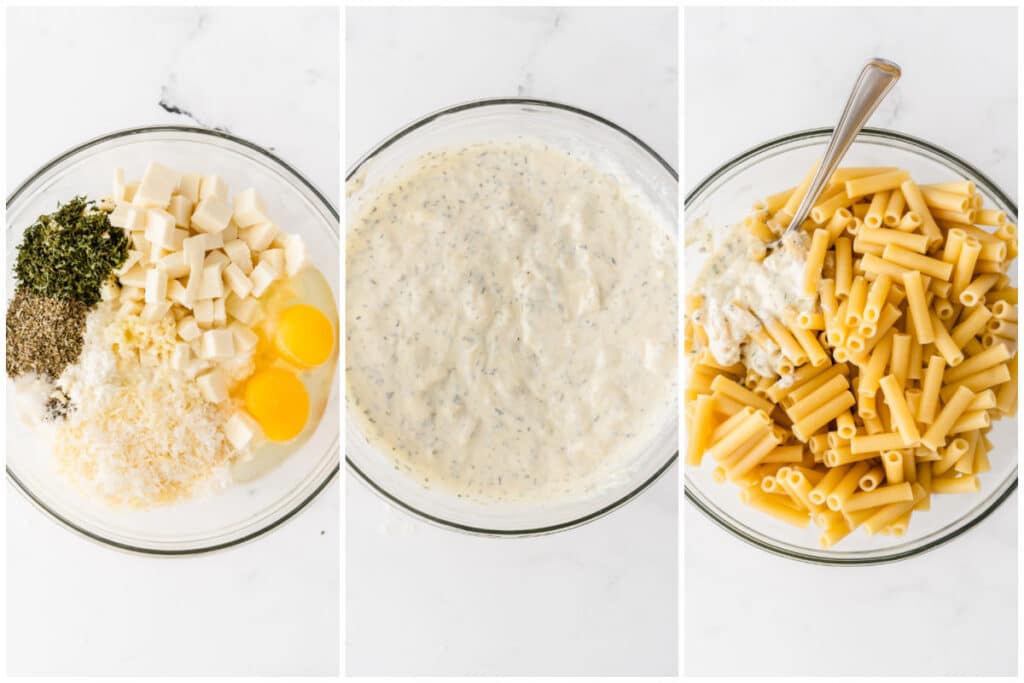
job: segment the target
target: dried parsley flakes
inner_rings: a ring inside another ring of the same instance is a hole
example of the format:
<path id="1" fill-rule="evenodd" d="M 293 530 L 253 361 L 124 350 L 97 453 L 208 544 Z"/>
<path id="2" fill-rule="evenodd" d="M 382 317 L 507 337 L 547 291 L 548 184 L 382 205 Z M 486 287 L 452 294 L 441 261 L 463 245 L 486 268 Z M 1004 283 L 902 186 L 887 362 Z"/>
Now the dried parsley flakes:
<path id="1" fill-rule="evenodd" d="M 23 240 L 19 246 L 15 271 L 20 287 L 39 297 L 74 300 L 90 306 L 99 301 L 102 286 L 108 281 L 113 271 L 124 263 L 127 257 L 129 240 L 124 230 L 110 226 L 108 213 L 97 208 L 94 203 L 80 196 L 59 207 L 55 213 L 42 216 L 26 230 Z"/>
<path id="2" fill-rule="evenodd" d="M 88 306 L 80 301 L 35 296 L 23 288 L 18 288 L 9 306 L 6 318 L 6 372 L 13 378 L 31 371 L 55 380 L 67 365 L 76 362 L 82 350 Z"/>

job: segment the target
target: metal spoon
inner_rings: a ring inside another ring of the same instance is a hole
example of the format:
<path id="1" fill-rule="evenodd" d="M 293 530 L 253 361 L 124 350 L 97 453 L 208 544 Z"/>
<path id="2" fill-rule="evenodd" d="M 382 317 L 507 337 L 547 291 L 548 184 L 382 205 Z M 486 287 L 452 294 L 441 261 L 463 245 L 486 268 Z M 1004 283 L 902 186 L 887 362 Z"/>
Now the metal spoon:
<path id="1" fill-rule="evenodd" d="M 899 65 L 885 59 L 875 58 L 866 64 L 854 85 L 838 123 L 834 130 L 826 152 L 801 202 L 783 234 L 769 245 L 769 250 L 777 247 L 789 232 L 802 225 L 818 198 L 822 190 L 849 148 L 872 114 L 902 75 Z"/>

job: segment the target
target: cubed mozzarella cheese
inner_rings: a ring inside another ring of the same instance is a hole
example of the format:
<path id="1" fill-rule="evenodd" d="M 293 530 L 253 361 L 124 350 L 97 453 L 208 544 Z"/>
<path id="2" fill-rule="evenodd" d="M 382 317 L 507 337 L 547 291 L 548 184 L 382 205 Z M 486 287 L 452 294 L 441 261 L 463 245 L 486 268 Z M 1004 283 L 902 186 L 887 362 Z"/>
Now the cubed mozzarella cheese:
<path id="1" fill-rule="evenodd" d="M 246 243 L 252 251 L 262 251 L 268 248 L 278 233 L 278 228 L 274 223 L 268 221 L 256 224 L 250 227 L 239 230 L 239 238 L 246 242 Z"/>
<path id="2" fill-rule="evenodd" d="M 222 248 L 224 243 L 223 236 L 223 231 L 216 233 L 209 233 L 204 235 L 206 248 L 207 250 L 220 249 Z"/>
<path id="3" fill-rule="evenodd" d="M 120 284 L 124 287 L 135 287 L 144 289 L 146 286 L 146 269 L 137 264 L 128 271 L 119 277 Z"/>
<path id="4" fill-rule="evenodd" d="M 175 251 L 171 253 L 163 256 L 157 263 L 158 266 L 167 272 L 169 278 L 174 279 L 184 277 L 191 271 L 184 251 Z"/>
<path id="5" fill-rule="evenodd" d="M 132 199 L 134 205 L 146 208 L 166 208 L 169 204 L 172 195 L 180 183 L 181 177 L 177 172 L 156 162 L 150 162 L 147 166 L 139 186 Z"/>
<path id="6" fill-rule="evenodd" d="M 214 305 L 212 299 L 196 300 L 193 306 L 193 313 L 196 320 L 200 327 L 205 328 L 209 328 L 213 326 L 214 316 Z"/>
<path id="7" fill-rule="evenodd" d="M 121 287 L 120 294 L 120 299 L 124 301 L 143 301 L 145 296 L 145 289 L 131 286 Z"/>
<path id="8" fill-rule="evenodd" d="M 129 237 L 132 244 L 132 248 L 140 253 L 140 260 L 144 261 L 148 261 L 150 249 L 150 245 L 143 232 L 136 231 L 130 233 Z"/>
<path id="9" fill-rule="evenodd" d="M 156 303 L 161 303 L 167 299 L 168 277 L 167 272 L 157 267 L 153 267 L 146 271 L 145 282 L 145 300 L 147 304 Z"/>
<path id="10" fill-rule="evenodd" d="M 215 265 L 220 266 L 223 270 L 230 262 L 230 260 L 224 252 L 217 250 L 207 252 L 204 261 L 204 268 Z"/>
<path id="11" fill-rule="evenodd" d="M 147 209 L 135 206 L 130 206 L 126 209 L 124 224 L 122 228 L 128 231 L 144 231 L 146 227 Z"/>
<path id="12" fill-rule="evenodd" d="M 200 194 L 201 176 L 197 174 L 185 174 L 182 177 L 179 187 L 179 191 L 182 196 L 186 198 L 194 205 L 198 203 L 200 198 Z"/>
<path id="13" fill-rule="evenodd" d="M 249 188 L 235 195 L 233 202 L 233 216 L 236 224 L 243 228 L 267 221 L 265 204 L 254 188 Z"/>
<path id="14" fill-rule="evenodd" d="M 254 268 L 251 278 L 253 284 L 252 295 L 258 298 L 264 294 L 273 282 L 279 279 L 280 275 L 274 268 L 265 262 L 261 262 Z"/>
<path id="15" fill-rule="evenodd" d="M 233 220 L 232 220 L 225 229 L 218 234 L 224 243 L 237 239 L 238 227 Z"/>
<path id="16" fill-rule="evenodd" d="M 229 396 L 227 381 L 223 373 L 219 369 L 215 369 L 205 374 L 201 375 L 196 379 L 201 392 L 206 400 L 212 403 L 220 403 L 227 400 Z"/>
<path id="17" fill-rule="evenodd" d="M 234 337 L 235 349 L 239 352 L 246 352 L 256 347 L 258 340 L 258 335 L 249 327 L 239 321 L 236 320 L 231 322 L 228 327 L 231 331 Z"/>
<path id="18" fill-rule="evenodd" d="M 225 282 L 228 286 L 238 297 L 243 298 L 249 295 L 252 289 L 252 282 L 241 270 L 238 265 L 232 262 L 227 265 L 223 273 Z"/>
<path id="19" fill-rule="evenodd" d="M 201 357 L 208 360 L 218 360 L 228 358 L 234 354 L 234 346 L 233 335 L 231 331 L 227 329 L 211 329 L 204 332 L 202 338 L 202 350 Z"/>
<path id="20" fill-rule="evenodd" d="M 222 266 L 218 264 L 204 267 L 202 271 L 202 277 L 197 296 L 198 300 L 212 299 L 224 296 L 224 288 L 222 276 Z"/>
<path id="21" fill-rule="evenodd" d="M 237 265 L 243 274 L 247 275 L 251 274 L 253 267 L 252 263 L 251 252 L 247 244 L 239 239 L 224 242 L 223 250 L 235 265 Z"/>
<path id="22" fill-rule="evenodd" d="M 154 243 L 150 243 L 150 247 L 148 261 L 149 264 L 157 264 L 163 257 L 169 253 L 168 251 L 164 249 L 158 244 Z"/>
<path id="23" fill-rule="evenodd" d="M 117 202 L 126 202 L 125 195 L 126 187 L 124 169 L 119 167 L 114 169 L 113 173 L 112 192 L 112 197 Z"/>
<path id="24" fill-rule="evenodd" d="M 170 279 L 168 283 L 167 296 L 171 301 L 182 306 L 188 306 L 186 287 L 177 279 Z"/>
<path id="25" fill-rule="evenodd" d="M 255 299 L 251 297 L 241 298 L 232 293 L 227 299 L 225 306 L 227 314 L 233 318 L 249 326 L 255 325 L 262 317 L 262 308 L 259 302 Z"/>
<path id="26" fill-rule="evenodd" d="M 206 371 L 210 366 L 209 362 L 197 357 L 194 357 L 187 366 L 185 373 L 188 377 L 194 379 L 201 373 Z M 194 349 L 191 349 L 194 355 Z"/>
<path id="27" fill-rule="evenodd" d="M 199 198 L 200 202 L 205 199 L 214 197 L 218 198 L 227 203 L 229 199 L 229 190 L 226 182 L 220 177 L 216 175 L 207 175 L 202 177 L 199 190 Z"/>
<path id="28" fill-rule="evenodd" d="M 280 277 L 285 273 L 285 250 L 278 248 L 271 248 L 260 253 L 259 258 L 259 263 L 267 263 Z"/>
<path id="29" fill-rule="evenodd" d="M 227 323 L 227 319 L 225 301 L 225 297 L 214 299 L 214 326 L 219 327 L 224 327 Z"/>
<path id="30" fill-rule="evenodd" d="M 240 451 L 250 445 L 253 441 L 261 432 L 260 428 L 257 422 L 245 412 L 240 410 L 232 415 L 226 422 L 223 429 L 225 436 L 228 441 L 235 449 Z"/>
<path id="31" fill-rule="evenodd" d="M 124 229 L 128 230 L 127 225 L 129 214 L 133 209 L 129 204 L 121 203 L 116 203 L 114 208 L 109 215 L 108 219 L 113 227 Z"/>
<path id="32" fill-rule="evenodd" d="M 140 262 L 141 257 L 141 253 L 135 249 L 130 249 L 124 263 L 119 268 L 114 271 L 115 275 L 119 276 L 129 271 L 134 266 Z"/>
<path id="33" fill-rule="evenodd" d="M 217 196 L 203 198 L 196 207 L 191 217 L 191 226 L 195 229 L 207 233 L 218 233 L 226 228 L 231 219 L 231 209 L 226 201 Z"/>
<path id="34" fill-rule="evenodd" d="M 169 312 L 172 302 L 163 299 L 163 301 L 146 303 L 142 310 L 140 317 L 145 321 L 150 322 L 159 322 Z"/>
<path id="35" fill-rule="evenodd" d="M 148 209 L 146 217 L 146 226 L 144 234 L 146 239 L 153 244 L 157 244 L 166 249 L 173 250 L 181 246 L 174 247 L 176 229 L 174 217 L 169 213 L 161 209 Z"/>
<path id="36" fill-rule="evenodd" d="M 177 326 L 177 333 L 180 338 L 186 342 L 190 342 L 199 338 L 202 332 L 194 316 L 187 316 L 179 320 Z"/>
<path id="37" fill-rule="evenodd" d="M 174 345 L 171 355 L 171 366 L 178 371 L 184 371 L 187 367 L 192 358 L 192 352 L 188 343 L 180 342 Z"/>
<path id="38" fill-rule="evenodd" d="M 305 243 L 301 236 L 297 234 L 288 234 L 285 240 L 285 269 L 288 276 L 292 277 L 308 266 L 309 260 Z"/>
<path id="39" fill-rule="evenodd" d="M 169 213 L 174 216 L 175 226 L 187 229 L 190 227 L 190 220 L 192 212 L 193 203 L 189 198 L 179 194 L 172 196 L 168 209 Z"/>
<path id="40" fill-rule="evenodd" d="M 140 184 L 141 183 L 137 180 L 125 182 L 124 201 L 131 203 L 132 202 Z"/>

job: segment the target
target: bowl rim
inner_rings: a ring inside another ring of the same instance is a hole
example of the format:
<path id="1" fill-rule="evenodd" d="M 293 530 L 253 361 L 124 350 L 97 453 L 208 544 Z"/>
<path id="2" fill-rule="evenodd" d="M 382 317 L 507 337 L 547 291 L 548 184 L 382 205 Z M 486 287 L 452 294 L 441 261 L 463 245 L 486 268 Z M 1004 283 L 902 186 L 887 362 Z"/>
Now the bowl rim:
<path id="1" fill-rule="evenodd" d="M 774 555 L 811 564 L 830 566 L 866 566 L 886 564 L 904 560 L 946 544 L 977 525 L 989 516 L 1009 498 L 1018 487 L 1018 467 L 1016 463 L 1008 478 L 1011 482 L 988 506 L 965 524 L 913 549 L 870 557 L 823 557 L 802 553 L 779 547 L 748 534 L 719 516 L 692 492 L 684 467 L 684 494 L 687 500 L 716 524 L 744 542 Z M 961 168 L 974 177 L 1018 216 L 1018 206 L 996 183 L 974 166 L 949 150 L 923 139 L 890 129 L 865 127 L 860 135 L 905 143 L 922 148 Z M 742 163 L 772 149 L 791 143 L 833 134 L 833 127 L 821 127 L 797 131 L 770 139 L 746 150 L 728 160 L 701 180 L 686 196 L 684 202 L 684 227 L 686 210 L 696 198 L 710 185 Z"/>
<path id="2" fill-rule="evenodd" d="M 359 481 L 385 500 L 418 518 L 435 526 L 478 536 L 505 538 L 535 537 L 572 529 L 594 521 L 622 507 L 652 486 L 679 459 L 678 443 L 676 450 L 646 479 L 622 496 L 597 510 L 561 523 L 521 529 L 493 529 L 459 523 L 431 514 L 405 502 L 376 482 L 355 463 L 346 452 L 346 465 Z M 625 137 L 640 148 L 669 173 L 678 185 L 679 177 L 677 171 L 648 144 L 625 128 L 593 112 L 564 103 L 545 99 L 509 96 L 465 101 L 436 110 L 411 121 L 380 140 L 350 166 L 346 173 L 346 182 L 352 179 L 364 166 L 385 150 L 406 136 L 438 119 L 472 110 L 498 106 L 515 105 L 570 113 L 600 124 Z"/>
<path id="3" fill-rule="evenodd" d="M 133 554 L 160 557 L 180 557 L 213 553 L 248 543 L 283 525 L 308 507 L 340 474 L 340 463 L 335 463 L 310 493 L 285 514 L 258 529 L 232 540 L 193 548 L 175 549 L 147 548 L 112 540 L 82 527 L 51 509 L 30 490 L 5 462 L 7 481 L 34 506 L 63 527 L 96 544 Z M 103 143 L 140 134 L 165 132 L 194 134 L 228 141 L 254 151 L 276 163 L 297 179 L 334 218 L 330 228 L 340 240 L 340 215 L 337 209 L 319 188 L 293 166 L 269 150 L 251 141 L 223 131 L 191 126 L 161 124 L 120 129 L 98 136 L 72 147 L 49 160 L 28 176 L 7 198 L 5 206 L 6 211 L 39 178 L 63 162 L 77 154 Z M 337 448 L 340 436 L 336 436 L 332 448 Z"/>

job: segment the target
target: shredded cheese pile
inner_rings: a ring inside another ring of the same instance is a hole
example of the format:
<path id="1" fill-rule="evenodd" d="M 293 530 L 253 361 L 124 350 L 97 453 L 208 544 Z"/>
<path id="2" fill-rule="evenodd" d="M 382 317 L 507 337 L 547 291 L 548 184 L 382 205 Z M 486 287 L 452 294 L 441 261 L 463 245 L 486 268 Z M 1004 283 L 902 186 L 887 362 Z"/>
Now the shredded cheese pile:
<path id="1" fill-rule="evenodd" d="M 109 300 L 100 303 L 89 315 L 83 351 L 78 364 L 69 366 L 59 380 L 74 407 L 66 422 L 57 428 L 53 445 L 59 469 L 80 488 L 114 506 L 140 508 L 166 504 L 216 486 L 226 486 L 230 481 L 228 468 L 233 452 L 220 429 L 230 413 L 230 404 L 219 406 L 206 400 L 193 380 L 170 367 L 169 358 L 175 335 L 173 318 L 147 323 L 125 311 L 117 311 Z"/>

